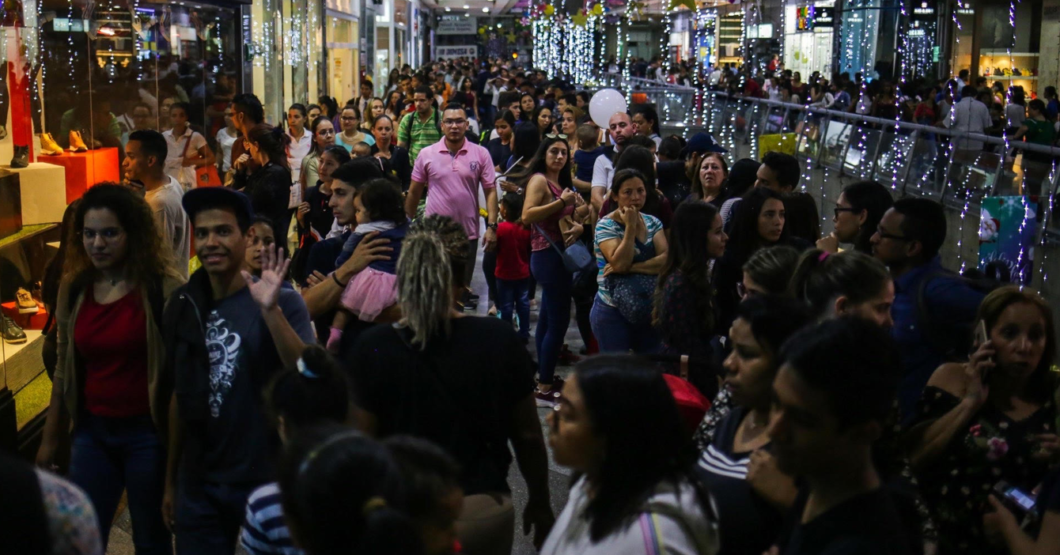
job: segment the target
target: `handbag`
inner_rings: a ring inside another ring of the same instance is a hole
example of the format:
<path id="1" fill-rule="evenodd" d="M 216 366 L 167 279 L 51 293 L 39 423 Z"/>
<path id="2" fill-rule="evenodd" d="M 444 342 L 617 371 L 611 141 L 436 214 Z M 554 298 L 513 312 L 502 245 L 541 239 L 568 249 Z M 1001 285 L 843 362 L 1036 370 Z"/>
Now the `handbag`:
<path id="1" fill-rule="evenodd" d="M 606 276 L 605 281 L 617 309 L 626 321 L 633 325 L 650 324 L 652 315 L 654 296 L 657 284 L 657 275 L 630 273 L 628 274 L 613 274 Z M 638 251 L 634 258 L 633 263 L 647 261 L 655 256 L 654 244 L 644 244 L 637 240 Z"/>
<path id="2" fill-rule="evenodd" d="M 580 241 L 576 241 L 562 250 L 541 227 L 535 224 L 534 227 L 560 255 L 564 265 L 568 272 L 575 273 L 591 270 L 595 270 L 595 256 L 591 253 L 586 245 Z"/>
<path id="3" fill-rule="evenodd" d="M 216 167 L 213 164 L 194 168 L 195 180 L 193 187 L 220 187 L 222 183 Z M 192 134 L 186 139 L 184 148 L 181 159 L 186 158 L 190 142 L 196 132 L 192 131 Z"/>

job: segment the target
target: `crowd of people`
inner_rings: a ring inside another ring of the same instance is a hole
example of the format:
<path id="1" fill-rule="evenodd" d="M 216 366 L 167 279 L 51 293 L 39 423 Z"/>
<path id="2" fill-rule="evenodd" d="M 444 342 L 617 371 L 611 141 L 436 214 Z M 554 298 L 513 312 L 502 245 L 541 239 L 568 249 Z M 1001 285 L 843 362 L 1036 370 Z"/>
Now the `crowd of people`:
<path id="1" fill-rule="evenodd" d="M 611 115 L 601 130 L 582 111 L 588 98 L 559 81 L 493 61 L 458 60 L 391 76 L 385 101 L 373 98 L 370 84 L 340 110 L 331 100 L 290 107 L 285 129 L 267 124 L 257 97 L 236 94 L 225 114 L 233 135 L 225 186 L 189 186 L 170 172 L 173 149 L 198 149 L 194 133 L 181 144 L 157 131 L 139 130 L 127 137 L 122 183 L 96 184 L 66 210 L 60 254 L 53 262 L 56 317 L 54 385 L 35 469 L 2 457 L 5 515 L 19 514 L 25 553 L 103 553 L 124 491 L 137 553 L 250 554 L 509 554 L 514 549 L 516 512 L 540 553 L 854 554 L 1055 553 L 1060 541 L 1060 420 L 1054 320 L 1049 305 L 1033 291 L 965 277 L 941 266 L 947 223 L 942 205 L 924 198 L 893 198 L 891 190 L 871 180 L 846 185 L 833 210 L 834 231 L 822 236 L 816 202 L 799 189 L 799 160 L 778 152 L 733 162 L 709 134 L 661 137 L 655 110 L 645 104 Z M 553 513 L 549 452 L 554 463 L 572 471 L 567 503 Z M 516 507 L 509 478 L 513 461 L 526 484 L 527 503 Z M 481 317 L 472 282 L 481 271 L 490 309 Z M 586 348 L 576 355 L 564 343 L 573 318 Z M 537 409 L 548 409 L 543 433 Z"/>

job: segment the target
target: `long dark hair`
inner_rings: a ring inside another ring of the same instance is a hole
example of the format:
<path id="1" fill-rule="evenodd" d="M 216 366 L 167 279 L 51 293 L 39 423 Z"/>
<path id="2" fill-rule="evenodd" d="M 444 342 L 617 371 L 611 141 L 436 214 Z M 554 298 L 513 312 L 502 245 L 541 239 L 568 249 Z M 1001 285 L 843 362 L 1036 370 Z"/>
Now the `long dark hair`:
<path id="1" fill-rule="evenodd" d="M 731 253 L 741 266 L 751 254 L 765 246 L 773 246 L 765 244 L 758 231 L 758 219 L 765 205 L 768 200 L 778 200 L 783 202 L 783 196 L 765 187 L 757 187 L 747 193 L 734 214 L 732 230 L 728 244 Z M 777 244 L 786 244 L 789 236 L 786 224 Z"/>
<path id="2" fill-rule="evenodd" d="M 286 148 L 289 142 L 289 136 L 280 128 L 272 126 L 268 124 L 258 124 L 249 130 L 247 140 L 257 145 L 260 150 L 269 157 L 270 162 L 290 170 L 289 164 L 286 154 Z"/>
<path id="3" fill-rule="evenodd" d="M 521 123 L 514 127 L 513 136 L 512 155 L 514 160 L 522 159 L 524 163 L 532 160 L 538 151 L 541 144 L 541 135 L 536 126 L 528 123 Z"/>
<path id="4" fill-rule="evenodd" d="M 63 281 L 70 282 L 94 270 L 81 236 L 87 211 L 95 209 L 107 209 L 115 215 L 125 234 L 127 242 L 127 253 L 125 263 L 132 280 L 140 284 L 155 282 L 160 283 L 163 277 L 170 273 L 175 262 L 171 247 L 162 238 L 157 228 L 152 210 L 145 200 L 127 187 L 111 182 L 104 182 L 90 188 L 79 201 L 67 241 L 68 245 L 63 271 Z"/>
<path id="5" fill-rule="evenodd" d="M 884 185 L 874 181 L 860 181 L 847 186 L 841 192 L 856 213 L 867 211 L 866 221 L 861 226 L 854 242 L 855 250 L 872 255 L 872 246 L 870 240 L 877 230 L 878 225 L 884 214 L 894 203 L 892 195 Z"/>
<path id="6" fill-rule="evenodd" d="M 636 516 L 660 483 L 669 482 L 676 485 L 686 480 L 695 485 L 699 484 L 692 471 L 696 454 L 685 431 L 672 394 L 661 374 L 648 363 L 631 356 L 609 355 L 594 357 L 581 362 L 575 367 L 575 378 L 582 393 L 594 434 L 603 439 L 604 449 L 601 466 L 594 478 L 595 495 L 589 502 L 585 511 L 593 541 L 597 542 L 619 529 Z M 706 503 L 707 499 L 700 490 L 700 503 Z M 637 411 L 629 410 L 631 406 L 639 407 Z"/>
<path id="7" fill-rule="evenodd" d="M 674 213 L 669 238 L 669 243 L 665 265 L 659 276 L 654 299 L 653 322 L 656 326 L 660 325 L 661 312 L 665 302 L 663 286 L 672 274 L 679 272 L 698 294 L 696 296 L 696 309 L 703 319 L 704 330 L 708 335 L 712 334 L 714 326 L 713 289 L 709 276 L 710 260 L 709 247 L 707 238 L 718 214 L 718 210 L 714 205 L 701 201 L 683 202 Z"/>
<path id="8" fill-rule="evenodd" d="M 279 481 L 283 511 L 293 537 L 308 555 L 338 555 L 346 553 L 399 554 L 420 554 L 423 549 L 415 524 L 405 511 L 404 477 L 399 466 L 387 449 L 376 441 L 360 433 L 338 425 L 331 425 L 308 429 L 298 434 L 291 442 L 281 459 Z"/>
<path id="9" fill-rule="evenodd" d="M 568 155 L 565 161 L 564 167 L 559 171 L 559 187 L 562 189 L 573 189 L 573 182 L 571 169 L 572 157 L 570 154 L 569 146 L 564 139 L 557 137 L 550 138 L 547 137 L 541 142 L 528 167 L 517 175 L 512 177 L 513 181 L 517 182 L 522 179 L 538 174 L 546 175 L 547 171 L 546 158 L 546 154 L 549 148 L 554 144 L 561 143 L 568 151 Z M 520 125 L 521 129 L 528 124 Z"/>
<path id="10" fill-rule="evenodd" d="M 335 99 L 325 95 L 318 98 L 318 103 L 322 108 L 327 110 L 327 116 L 325 117 L 332 118 L 339 116 L 338 109 L 338 105 Z"/>
<path id="11" fill-rule="evenodd" d="M 402 193 L 399 185 L 390 179 L 384 178 L 377 178 L 366 183 L 358 189 L 358 195 L 361 203 L 370 215 L 372 221 L 389 221 L 399 226 L 407 222 L 407 216 L 404 210 Z"/>

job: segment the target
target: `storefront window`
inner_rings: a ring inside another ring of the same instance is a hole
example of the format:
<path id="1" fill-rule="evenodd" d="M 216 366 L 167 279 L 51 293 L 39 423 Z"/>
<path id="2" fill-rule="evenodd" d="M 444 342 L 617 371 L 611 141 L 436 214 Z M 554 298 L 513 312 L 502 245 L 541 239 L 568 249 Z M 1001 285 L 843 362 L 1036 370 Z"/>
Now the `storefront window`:
<path id="1" fill-rule="evenodd" d="M 815 71 L 830 77 L 833 58 L 833 27 L 835 11 L 833 2 L 791 4 L 785 5 L 784 24 L 784 68 L 802 73 L 804 81 Z"/>
<path id="2" fill-rule="evenodd" d="M 234 9 L 205 5 L 174 5 L 116 0 L 105 9 L 88 11 L 73 4 L 50 5 L 46 0 L 41 13 L 54 9 L 55 16 L 44 24 L 40 33 L 40 55 L 33 71 L 40 74 L 38 92 L 34 97 L 35 125 L 52 135 L 61 147 L 69 147 L 70 131 L 79 131 L 87 147 L 121 147 L 134 129 L 170 129 L 169 108 L 176 103 L 188 103 L 188 123 L 211 140 L 224 125 L 224 107 L 242 87 L 241 56 L 237 13 Z"/>

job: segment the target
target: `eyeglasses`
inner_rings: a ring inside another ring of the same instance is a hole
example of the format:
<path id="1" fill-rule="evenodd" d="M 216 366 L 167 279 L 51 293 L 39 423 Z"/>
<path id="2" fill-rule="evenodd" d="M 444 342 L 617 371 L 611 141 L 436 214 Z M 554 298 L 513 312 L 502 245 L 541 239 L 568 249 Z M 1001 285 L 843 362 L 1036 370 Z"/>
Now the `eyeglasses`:
<path id="1" fill-rule="evenodd" d="M 124 234 L 124 230 L 116 227 L 110 227 L 98 231 L 90 229 L 83 229 L 80 234 L 84 241 L 89 242 L 95 240 L 97 236 L 101 237 L 104 241 L 109 242 L 116 240 Z"/>
<path id="2" fill-rule="evenodd" d="M 557 138 L 565 140 L 569 137 L 565 134 L 558 134 L 552 133 L 554 134 L 549 134 L 545 135 L 546 138 L 551 139 L 555 139 Z"/>
<path id="3" fill-rule="evenodd" d="M 741 282 L 737 282 L 736 287 L 738 297 L 742 300 L 758 295 L 760 292 L 756 290 L 748 288 Z"/>
<path id="4" fill-rule="evenodd" d="M 358 118 L 350 116 L 342 116 L 340 119 L 343 121 L 353 121 L 358 119 Z"/>
<path id="5" fill-rule="evenodd" d="M 876 233 L 881 239 L 890 239 L 898 241 L 911 241 L 915 239 L 909 237 L 891 234 L 878 227 Z"/>
<path id="6" fill-rule="evenodd" d="M 840 213 L 845 212 L 849 212 L 853 213 L 858 211 L 853 208 L 841 207 L 834 207 L 834 215 L 837 219 L 839 217 Z"/>
<path id="7" fill-rule="evenodd" d="M 466 123 L 468 121 L 464 119 L 446 119 L 442 121 L 442 125 L 449 126 L 458 126 Z"/>

